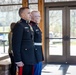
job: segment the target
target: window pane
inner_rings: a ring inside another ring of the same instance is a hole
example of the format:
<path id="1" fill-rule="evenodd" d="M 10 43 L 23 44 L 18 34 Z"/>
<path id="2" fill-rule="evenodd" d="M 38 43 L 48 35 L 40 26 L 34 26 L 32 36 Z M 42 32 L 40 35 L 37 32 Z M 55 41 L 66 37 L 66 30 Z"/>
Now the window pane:
<path id="1" fill-rule="evenodd" d="M 22 0 L 0 0 L 0 5 L 5 4 L 17 4 L 21 3 L 22 5 Z"/>
<path id="2" fill-rule="evenodd" d="M 29 3 L 38 3 L 38 0 L 29 0 Z"/>
<path id="3" fill-rule="evenodd" d="M 49 38 L 62 38 L 62 10 L 50 10 L 49 13 Z M 51 35 L 50 36 L 50 34 L 51 34 Z"/>
<path id="4" fill-rule="evenodd" d="M 10 22 L 15 22 L 19 20 L 20 18 L 18 14 L 18 9 L 22 6 L 20 5 L 17 5 L 13 6 L 0 6 L 0 19 L 1 17 L 0 22 L 0 32 L 8 32 L 9 30 L 9 25 L 12 23 Z"/>
<path id="5" fill-rule="evenodd" d="M 45 0 L 45 2 L 56 2 L 61 1 L 59 2 L 66 1 L 76 1 L 76 0 Z"/>
<path id="6" fill-rule="evenodd" d="M 10 29 L 10 24 L 13 22 L 17 22 L 20 18 L 18 14 L 18 12 L 19 8 L 23 5 L 13 5 L 15 6 L 11 5 L 13 6 L 0 6 L 0 50 L 1 48 L 0 53 L 8 53 L 8 33 Z"/>
<path id="7" fill-rule="evenodd" d="M 76 56 L 76 49 L 75 51 L 76 47 L 76 9 L 70 9 L 70 40 L 71 38 L 70 43 L 70 55 L 72 56 Z"/>
<path id="8" fill-rule="evenodd" d="M 71 11 L 70 9 L 70 37 L 72 38 L 76 38 L 76 9 L 72 9 Z"/>
<path id="9" fill-rule="evenodd" d="M 76 39 L 71 39 L 70 42 L 70 56 L 76 56 L 76 49 L 75 51 L 76 47 Z"/>
<path id="10" fill-rule="evenodd" d="M 4 53 L 8 53 L 8 33 L 0 33 L 0 47 L 1 51 L 0 49 L 0 56 L 2 52 L 2 55 Z"/>
<path id="11" fill-rule="evenodd" d="M 49 39 L 50 37 L 49 42 L 49 55 L 61 55 L 62 56 L 63 55 L 63 51 L 62 42 L 63 44 L 62 37 L 62 10 L 49 10 Z"/>
<path id="12" fill-rule="evenodd" d="M 31 11 L 38 10 L 38 4 L 30 4 L 29 7 Z"/>

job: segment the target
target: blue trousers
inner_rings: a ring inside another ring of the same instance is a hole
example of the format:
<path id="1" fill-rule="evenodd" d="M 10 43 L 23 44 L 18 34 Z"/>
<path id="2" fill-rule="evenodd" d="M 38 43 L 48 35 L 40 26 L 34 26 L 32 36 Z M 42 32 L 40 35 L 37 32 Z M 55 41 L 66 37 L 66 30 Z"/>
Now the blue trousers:
<path id="1" fill-rule="evenodd" d="M 34 65 L 34 75 L 41 75 L 42 66 L 42 62 L 40 62 Z"/>

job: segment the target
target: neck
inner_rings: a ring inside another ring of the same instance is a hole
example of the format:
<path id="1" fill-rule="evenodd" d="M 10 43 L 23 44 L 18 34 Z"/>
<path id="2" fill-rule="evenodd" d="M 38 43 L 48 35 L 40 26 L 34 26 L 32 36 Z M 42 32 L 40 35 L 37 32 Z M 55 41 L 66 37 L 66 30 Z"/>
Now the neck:
<path id="1" fill-rule="evenodd" d="M 32 21 L 38 25 L 38 23 L 36 21 L 32 20 L 30 21 Z"/>
<path id="2" fill-rule="evenodd" d="M 28 20 L 21 18 L 22 19 L 28 23 L 30 23 L 30 20 Z"/>

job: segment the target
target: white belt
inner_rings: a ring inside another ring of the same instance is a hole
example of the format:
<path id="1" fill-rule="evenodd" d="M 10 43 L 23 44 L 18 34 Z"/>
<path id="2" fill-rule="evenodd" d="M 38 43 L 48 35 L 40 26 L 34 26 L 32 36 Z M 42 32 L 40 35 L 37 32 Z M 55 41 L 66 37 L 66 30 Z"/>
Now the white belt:
<path id="1" fill-rule="evenodd" d="M 34 43 L 34 45 L 42 45 L 42 43 Z"/>

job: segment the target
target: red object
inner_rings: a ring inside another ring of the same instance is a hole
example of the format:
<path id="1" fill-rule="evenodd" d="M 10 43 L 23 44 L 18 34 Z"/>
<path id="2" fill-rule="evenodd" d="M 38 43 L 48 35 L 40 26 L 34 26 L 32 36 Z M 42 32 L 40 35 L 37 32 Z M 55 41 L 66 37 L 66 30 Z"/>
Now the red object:
<path id="1" fill-rule="evenodd" d="M 18 70 L 18 75 L 22 75 L 23 67 L 19 67 Z"/>
<path id="2" fill-rule="evenodd" d="M 32 75 L 34 75 L 34 65 L 32 68 Z"/>

